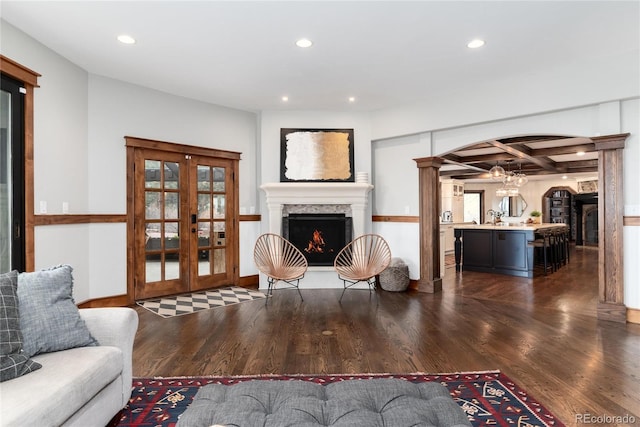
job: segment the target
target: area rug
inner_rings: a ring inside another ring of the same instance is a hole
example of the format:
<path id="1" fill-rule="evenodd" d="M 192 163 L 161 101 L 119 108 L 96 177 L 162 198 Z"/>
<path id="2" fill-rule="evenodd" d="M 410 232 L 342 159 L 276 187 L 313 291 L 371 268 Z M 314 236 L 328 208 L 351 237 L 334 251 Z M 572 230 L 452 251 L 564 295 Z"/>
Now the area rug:
<path id="1" fill-rule="evenodd" d="M 174 296 L 138 301 L 137 304 L 146 309 L 165 318 L 181 315 L 194 313 L 199 311 L 241 303 L 258 299 L 263 299 L 267 296 L 261 292 L 239 287 L 232 286 L 227 288 L 197 292 Z"/>
<path id="2" fill-rule="evenodd" d="M 275 375 L 212 377 L 134 378 L 132 396 L 129 403 L 118 416 L 114 418 L 108 427 L 138 427 L 147 426 L 172 427 L 176 425 L 179 416 L 185 411 L 200 387 L 209 384 L 221 384 L 228 385 L 251 380 L 282 381 L 301 380 L 324 384 L 352 379 L 397 378 L 413 382 L 438 382 L 447 387 L 451 395 L 464 411 L 473 426 L 534 426 L 547 427 L 564 425 L 542 405 L 500 371 L 441 374 L 369 374 L 347 375 Z"/>

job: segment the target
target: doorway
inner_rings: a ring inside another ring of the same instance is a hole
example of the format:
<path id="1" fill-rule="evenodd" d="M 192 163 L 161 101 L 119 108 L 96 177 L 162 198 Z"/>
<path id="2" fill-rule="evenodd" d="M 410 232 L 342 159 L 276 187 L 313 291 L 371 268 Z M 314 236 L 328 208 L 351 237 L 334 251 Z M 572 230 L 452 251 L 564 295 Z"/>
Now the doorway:
<path id="1" fill-rule="evenodd" d="M 485 221 L 484 216 L 484 194 L 485 190 L 464 190 L 464 215 L 463 220 L 465 223 L 470 222 L 468 223 L 474 222 L 478 224 L 484 224 Z"/>
<path id="2" fill-rule="evenodd" d="M 133 277 L 133 298 L 137 300 L 219 287 L 234 284 L 238 276 L 238 212 L 236 174 L 238 159 L 230 157 L 228 152 L 164 143 L 150 148 L 142 146 L 129 147 L 132 138 L 128 138 L 127 142 L 133 173 L 130 178 L 131 210 L 133 257 L 127 262 Z M 217 155 L 225 152 L 223 158 Z"/>
<path id="3" fill-rule="evenodd" d="M 24 154 L 25 149 L 24 140 L 24 95 L 26 91 L 22 83 L 2 74 L 1 79 L 0 102 L 0 271 L 25 270 L 25 189 Z"/>

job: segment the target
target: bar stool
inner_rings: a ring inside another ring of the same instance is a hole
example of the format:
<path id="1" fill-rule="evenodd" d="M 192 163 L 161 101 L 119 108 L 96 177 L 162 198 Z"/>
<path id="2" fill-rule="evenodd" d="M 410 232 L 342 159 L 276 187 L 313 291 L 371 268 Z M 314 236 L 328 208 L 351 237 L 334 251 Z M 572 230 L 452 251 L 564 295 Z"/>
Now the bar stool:
<path id="1" fill-rule="evenodd" d="M 562 261 L 562 250 L 563 246 L 562 241 L 562 234 L 559 229 L 554 229 L 550 231 L 550 244 L 551 262 L 553 265 L 553 270 L 556 271 L 561 267 Z"/>
<path id="2" fill-rule="evenodd" d="M 555 271 L 553 262 L 551 245 L 552 235 L 548 230 L 543 230 L 537 234 L 537 238 L 532 241 L 528 241 L 527 246 L 534 248 L 535 251 L 542 255 L 542 262 L 544 274 L 546 276 L 548 270 Z M 534 252 L 534 264 L 537 260 L 539 263 L 539 257 L 536 257 Z"/>
<path id="3" fill-rule="evenodd" d="M 569 248 L 568 244 L 569 242 L 568 227 L 561 227 L 553 230 L 553 238 L 555 245 L 555 262 L 558 268 L 562 265 L 566 265 L 568 261 L 568 256 Z"/>
<path id="4" fill-rule="evenodd" d="M 565 230 L 565 241 L 566 259 L 566 263 L 569 263 L 570 259 L 570 248 L 571 232 L 570 227 L 566 227 Z"/>

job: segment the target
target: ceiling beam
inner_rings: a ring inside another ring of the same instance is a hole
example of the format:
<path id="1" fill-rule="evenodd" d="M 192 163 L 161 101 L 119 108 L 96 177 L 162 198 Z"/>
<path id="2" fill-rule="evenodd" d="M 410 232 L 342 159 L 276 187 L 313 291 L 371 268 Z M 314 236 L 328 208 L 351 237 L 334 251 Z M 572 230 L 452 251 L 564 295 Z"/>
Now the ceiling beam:
<path id="1" fill-rule="evenodd" d="M 478 171 L 485 173 L 489 173 L 488 172 L 491 167 L 487 168 L 480 167 L 468 164 L 461 161 L 457 161 L 453 160 L 450 159 L 448 155 L 442 158 L 444 158 L 444 163 L 446 164 L 450 164 L 463 167 L 463 168 L 471 170 Z M 453 157 L 458 157 L 456 156 L 450 156 Z"/>
<path id="2" fill-rule="evenodd" d="M 524 159 L 532 163 L 536 164 L 546 170 L 557 172 L 562 172 L 561 170 L 559 171 L 556 165 L 553 161 L 543 158 L 534 157 L 528 153 L 524 152 L 525 150 L 515 148 L 514 145 L 507 145 L 495 140 L 493 141 L 489 141 L 489 144 L 504 151 L 509 154 L 515 157 L 520 159 Z"/>
<path id="3" fill-rule="evenodd" d="M 538 156 L 548 156 L 570 154 L 574 154 L 580 151 L 585 152 L 592 152 L 596 151 L 594 142 L 589 144 L 586 144 L 567 146 L 547 148 L 538 149 L 534 149 L 531 151 L 531 155 Z"/>

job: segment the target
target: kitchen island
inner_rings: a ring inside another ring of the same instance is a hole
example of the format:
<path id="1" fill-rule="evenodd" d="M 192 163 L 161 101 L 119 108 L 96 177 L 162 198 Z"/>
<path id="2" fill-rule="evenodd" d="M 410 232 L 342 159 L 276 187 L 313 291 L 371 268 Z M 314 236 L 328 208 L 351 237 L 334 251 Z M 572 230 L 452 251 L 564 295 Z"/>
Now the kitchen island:
<path id="1" fill-rule="evenodd" d="M 528 244 L 539 236 L 552 232 L 564 231 L 568 229 L 566 224 L 553 224 L 549 223 L 537 224 L 500 224 L 468 225 L 459 225 L 454 228 L 456 271 L 471 271 L 488 272 L 523 277 L 534 277 L 534 266 L 536 262 L 534 247 Z"/>

